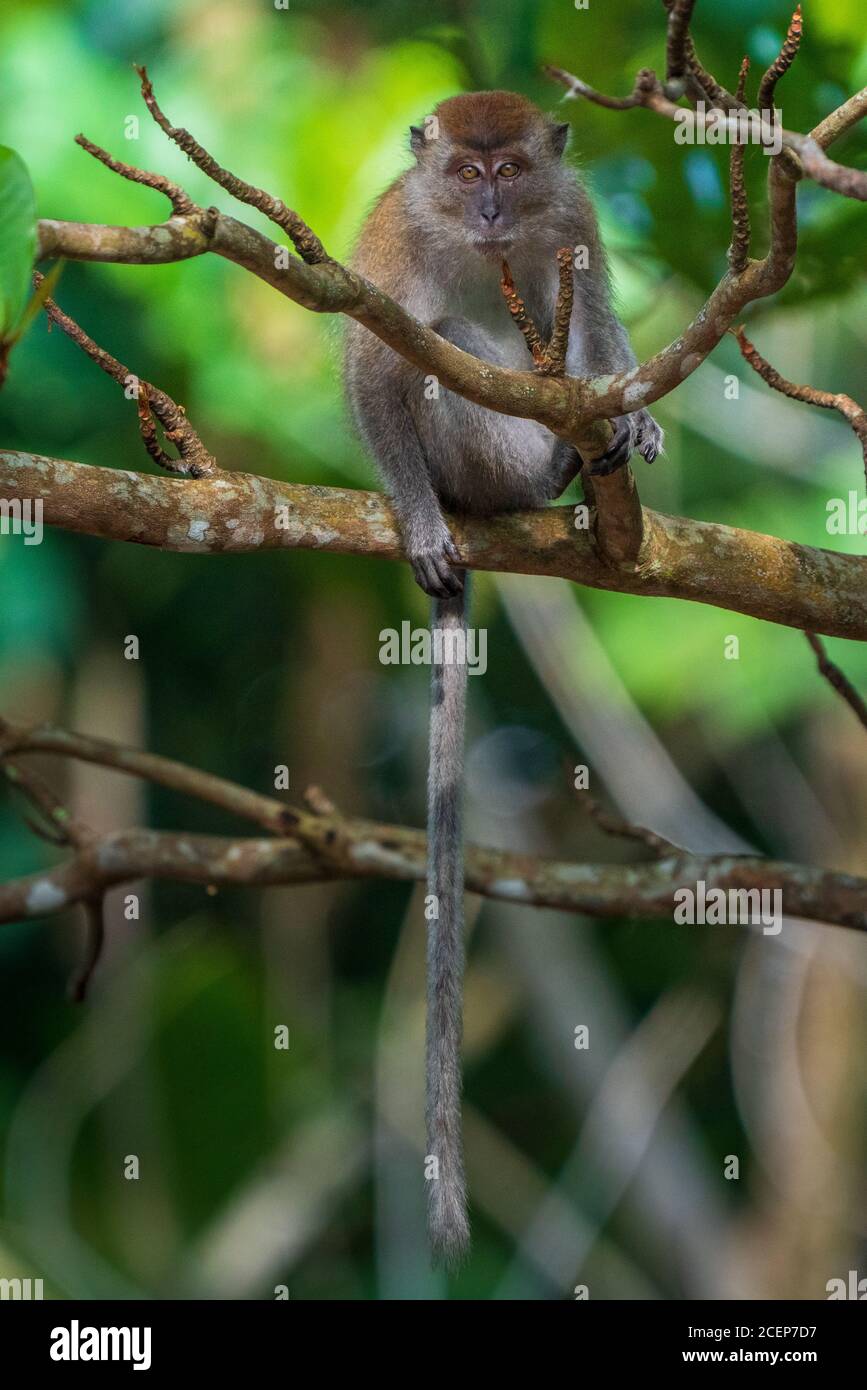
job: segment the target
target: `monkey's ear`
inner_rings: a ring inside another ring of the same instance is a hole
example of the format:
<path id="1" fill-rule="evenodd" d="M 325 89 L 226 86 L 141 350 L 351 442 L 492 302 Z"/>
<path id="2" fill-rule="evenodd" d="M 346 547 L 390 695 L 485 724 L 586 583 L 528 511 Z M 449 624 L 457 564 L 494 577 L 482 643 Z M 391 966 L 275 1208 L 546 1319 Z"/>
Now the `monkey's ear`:
<path id="1" fill-rule="evenodd" d="M 571 132 L 571 126 L 567 123 L 555 123 L 550 128 L 551 142 L 553 150 L 556 156 L 562 156 L 566 148 Z"/>
<path id="2" fill-rule="evenodd" d="M 424 129 L 416 126 L 410 126 L 410 147 L 415 156 L 419 157 L 425 148 L 427 143 Z"/>

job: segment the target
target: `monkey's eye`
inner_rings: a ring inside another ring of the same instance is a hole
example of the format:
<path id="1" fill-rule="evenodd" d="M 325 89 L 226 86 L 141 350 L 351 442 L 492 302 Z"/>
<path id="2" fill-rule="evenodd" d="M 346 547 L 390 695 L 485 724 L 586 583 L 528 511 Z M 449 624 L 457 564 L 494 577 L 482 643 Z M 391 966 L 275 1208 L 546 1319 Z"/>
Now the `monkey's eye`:
<path id="1" fill-rule="evenodd" d="M 479 170 L 473 165 L 467 164 L 459 168 L 457 172 L 460 179 L 465 182 L 472 182 L 478 180 L 480 176 Z"/>
<path id="2" fill-rule="evenodd" d="M 499 167 L 498 171 L 498 175 L 507 179 L 513 179 L 519 175 L 520 169 L 516 163 L 512 162 L 506 162 Z"/>

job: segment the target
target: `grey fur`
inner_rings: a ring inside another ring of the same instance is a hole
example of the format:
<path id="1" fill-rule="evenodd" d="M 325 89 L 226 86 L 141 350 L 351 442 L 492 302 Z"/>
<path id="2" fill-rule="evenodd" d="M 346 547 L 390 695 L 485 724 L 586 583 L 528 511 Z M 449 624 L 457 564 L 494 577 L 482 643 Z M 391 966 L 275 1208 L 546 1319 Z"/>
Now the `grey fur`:
<path id="1" fill-rule="evenodd" d="M 561 162 L 563 134 L 538 112 L 524 140 L 510 143 L 508 158 L 526 156 L 526 172 L 507 185 L 496 173 L 493 154 L 477 187 L 458 189 L 451 164 L 465 153 L 445 134 L 428 143 L 419 129 L 411 141 L 417 164 L 389 187 L 367 219 L 353 263 L 356 269 L 444 338 L 494 365 L 527 370 L 532 365 L 524 341 L 512 322 L 500 289 L 501 261 L 505 254 L 528 310 L 543 335 L 550 331 L 558 281 L 556 250 L 567 245 L 587 248 L 590 268 L 576 271 L 567 371 L 575 377 L 621 371 L 636 364 L 628 339 L 612 308 L 608 269 L 592 204 L 576 174 Z M 347 333 L 346 388 L 354 420 L 386 483 L 416 580 L 434 600 L 434 626 L 466 625 L 465 577 L 442 510 L 481 514 L 539 506 L 560 494 L 582 466 L 576 450 L 536 422 L 508 417 L 475 405 L 434 384 L 364 328 L 351 322 Z M 453 1264 L 466 1252 L 469 1240 L 460 1117 L 463 943 L 462 800 L 466 665 L 448 664 L 433 670 L 429 770 L 429 892 L 439 900 L 438 920 L 430 922 L 428 944 L 427 1113 L 429 1154 L 438 1158 L 440 1176 L 429 1183 L 429 1227 L 434 1254 Z M 615 420 L 617 444 L 604 466 L 617 466 L 637 447 L 650 462 L 662 446 L 662 433 L 646 410 Z"/>
<path id="2" fill-rule="evenodd" d="M 437 914 L 428 925 L 427 979 L 426 1106 L 428 1156 L 437 1159 L 438 1169 L 428 1180 L 429 1231 L 434 1256 L 455 1267 L 468 1250 L 469 1236 L 461 1128 L 461 1053 L 464 950 L 463 935 L 463 870 L 461 857 L 463 805 L 463 756 L 467 671 L 465 662 L 434 663 L 432 670 L 428 794 L 428 894 L 433 896 Z M 465 579 L 464 591 L 452 598 L 433 600 L 431 625 L 442 630 L 464 629 L 468 590 Z"/>

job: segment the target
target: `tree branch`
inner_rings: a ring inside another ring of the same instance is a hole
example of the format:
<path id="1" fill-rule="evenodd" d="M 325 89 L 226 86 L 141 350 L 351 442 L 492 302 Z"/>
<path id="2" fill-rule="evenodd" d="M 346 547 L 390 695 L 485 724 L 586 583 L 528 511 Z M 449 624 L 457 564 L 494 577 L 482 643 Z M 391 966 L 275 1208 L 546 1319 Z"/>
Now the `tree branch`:
<path id="1" fill-rule="evenodd" d="M 748 264 L 751 238 L 751 223 L 744 176 L 745 146 L 738 142 L 731 146 L 730 161 L 730 187 L 733 235 L 729 251 L 729 263 L 733 272 L 740 275 Z M 741 66 L 737 90 L 737 100 L 743 100 L 750 65 L 749 58 L 745 55 Z"/>
<path id="2" fill-rule="evenodd" d="M 867 474 L 867 411 L 849 395 L 842 393 L 833 393 L 806 385 L 795 384 L 783 377 L 758 351 L 741 325 L 734 333 L 744 359 L 761 378 L 775 390 L 788 397 L 824 409 L 832 409 L 840 413 L 850 426 L 858 439 L 861 446 L 866 478 Z"/>
<path id="3" fill-rule="evenodd" d="M 5 742 L 12 732 L 6 721 L 0 719 L 0 770 L 10 785 L 18 790 L 43 819 L 42 826 L 25 817 L 25 821 L 38 836 L 59 847 L 72 847 L 84 854 L 96 839 L 93 831 L 80 818 L 73 816 L 45 780 L 30 767 L 8 759 Z M 92 977 L 101 956 L 104 943 L 104 892 L 97 886 L 91 894 L 81 900 L 85 922 L 85 952 L 83 961 L 70 980 L 68 991 L 70 998 L 77 1003 L 84 1001 Z"/>
<path id="4" fill-rule="evenodd" d="M 688 331 L 647 363 L 627 372 L 589 380 L 512 371 L 485 363 L 444 341 L 358 275 L 330 259 L 300 219 L 277 200 L 226 171 L 184 130 L 168 125 L 143 74 L 143 94 L 158 123 L 215 181 L 283 226 L 309 252 L 308 262 L 280 256 L 281 248 L 251 228 L 214 210 L 193 208 L 185 217 L 176 215 L 160 228 L 117 229 L 51 221 L 40 224 L 40 256 L 145 263 L 187 258 L 210 250 L 249 270 L 292 299 L 315 312 L 345 313 L 368 328 L 408 361 L 474 403 L 513 416 L 535 419 L 575 446 L 586 460 L 604 454 L 612 435 L 609 420 L 648 405 L 675 388 L 700 365 L 747 303 L 780 290 L 791 274 L 796 240 L 794 195 L 779 181 L 772 189 L 771 251 L 765 261 L 752 263 L 736 276 L 726 276 Z M 676 112 L 651 73 L 636 85 L 636 100 L 657 102 L 658 109 Z M 104 162 L 124 176 L 144 181 L 155 178 L 105 158 Z"/>
<path id="5" fill-rule="evenodd" d="M 802 39 L 803 25 L 801 7 L 799 3 L 794 13 L 779 55 L 765 73 L 760 84 L 758 95 L 758 108 L 763 111 L 767 110 L 772 111 L 774 107 L 774 95 L 777 84 L 789 69 L 797 56 Z"/>
<path id="6" fill-rule="evenodd" d="M 133 829 L 82 841 L 63 865 L 0 885 L 0 923 L 50 916 L 75 904 L 91 905 L 111 887 L 147 877 L 213 886 L 270 886 L 364 878 L 421 881 L 426 877 L 426 838 L 420 831 L 343 817 L 318 793 L 311 801 L 322 810 L 302 810 L 172 760 L 55 728 L 19 729 L 0 721 L 0 760 L 42 751 L 73 757 L 138 776 L 211 803 L 260 824 L 281 838 L 231 838 Z M 737 856 L 697 856 L 678 851 L 655 836 L 608 817 L 608 829 L 640 839 L 658 856 L 656 863 L 619 866 L 568 863 L 474 846 L 466 850 L 466 885 L 469 891 L 500 900 L 580 912 L 597 917 L 657 918 L 671 915 L 677 890 L 703 882 L 706 889 L 781 891 L 786 914 L 867 931 L 867 880 L 822 869 Z"/>
<path id="7" fill-rule="evenodd" d="M 85 331 L 50 298 L 46 298 L 43 307 L 50 321 L 55 324 L 103 371 L 125 390 L 133 385 L 138 405 L 140 431 L 145 448 L 154 462 L 167 471 L 196 478 L 210 475 L 217 471 L 216 461 L 208 451 L 187 417 L 185 410 L 162 390 L 139 378 L 87 335 Z M 166 454 L 157 441 L 154 415 L 158 419 L 167 437 L 178 450 L 181 459 L 175 459 Z M 44 277 L 35 271 L 34 280 L 37 287 L 43 282 Z"/>
<path id="8" fill-rule="evenodd" d="M 135 68 L 140 78 L 143 99 L 156 123 L 171 140 L 181 148 L 191 161 L 211 179 L 237 199 L 257 209 L 287 233 L 304 262 L 314 265 L 332 261 L 320 240 L 300 217 L 280 200 L 248 183 L 220 166 L 216 161 L 195 139 L 188 130 L 170 124 L 157 102 L 144 66 Z"/>
<path id="9" fill-rule="evenodd" d="M 349 831 L 343 866 L 325 866 L 294 840 L 228 838 L 135 830 L 112 833 L 56 868 L 0 885 L 0 924 L 52 915 L 111 887 L 147 878 L 222 887 L 267 887 L 355 879 L 383 878 L 401 881 L 424 881 L 426 870 L 426 841 L 421 831 L 347 821 Z M 495 900 L 575 912 L 599 918 L 653 919 L 671 917 L 677 890 L 704 882 L 706 890 L 780 891 L 785 915 L 867 931 L 867 879 L 831 871 L 756 858 L 687 856 L 628 866 L 581 864 L 541 859 L 468 845 L 466 853 L 466 890 Z"/>
<path id="10" fill-rule="evenodd" d="M 822 186 L 843 196 L 863 201 L 867 200 L 867 172 L 842 165 L 826 157 L 825 149 L 867 114 L 867 89 L 863 89 L 826 117 L 808 136 L 782 128 L 779 133 L 783 148 L 781 157 L 785 173 L 793 180 L 806 176 Z M 642 107 L 671 120 L 678 120 L 684 109 L 667 93 L 666 88 L 652 69 L 643 69 L 638 73 L 633 91 L 628 98 L 613 98 L 597 91 L 575 75 L 561 68 L 546 66 L 546 73 L 565 88 L 568 97 L 585 99 L 610 109 L 624 110 Z M 743 109 L 743 102 L 716 82 L 699 64 L 691 38 L 687 34 L 686 43 L 689 71 L 696 83 L 696 91 L 685 88 L 691 100 L 700 95 L 710 101 L 710 110 L 694 116 L 705 128 L 718 126 L 720 111 L 729 113 L 729 137 L 734 143 L 738 134 L 738 112 Z M 766 76 L 766 81 L 773 74 L 771 95 L 779 77 L 790 66 L 798 47 L 791 29 L 782 53 Z"/>
<path id="11" fill-rule="evenodd" d="M 685 81 L 688 67 L 688 50 L 689 28 L 696 0 L 674 0 L 669 5 L 667 40 L 666 87 L 667 95 L 676 99 L 684 93 L 686 85 Z"/>
<path id="12" fill-rule="evenodd" d="M 198 209 L 175 183 L 118 162 L 82 137 L 84 147 L 121 176 L 151 186 L 171 198 L 174 216 L 161 228 L 125 229 L 47 222 L 40 226 L 40 255 L 147 263 L 214 252 L 244 267 L 310 310 L 351 315 L 418 368 L 474 403 L 513 416 L 534 419 L 573 444 L 586 461 L 603 455 L 612 437 L 611 419 L 648 406 L 681 384 L 705 359 L 747 303 L 778 291 L 788 280 L 794 264 L 797 237 L 793 183 L 771 169 L 771 248 L 764 261 L 747 262 L 743 251 L 744 213 L 735 169 L 733 183 L 735 231 L 732 267 L 686 332 L 656 356 L 632 370 L 593 380 L 578 380 L 564 376 L 572 268 L 561 259 L 560 291 L 551 342 L 543 344 L 530 324 L 522 324 L 539 369 L 535 373 L 513 372 L 483 362 L 449 344 L 356 274 L 331 259 L 309 228 L 281 202 L 222 168 L 188 131 L 171 125 L 159 107 L 145 72 L 141 70 L 143 98 L 158 124 L 221 187 L 260 210 L 288 232 L 303 259 L 286 258 L 270 239 L 214 209 Z M 628 468 L 594 483 L 595 542 L 603 559 L 614 569 L 637 573 L 647 562 L 648 538 L 634 477 Z M 687 43 L 692 3 L 675 0 L 671 8 L 670 47 L 676 66 L 697 61 Z M 635 100 L 666 110 L 671 107 L 652 74 L 642 74 L 636 84 Z M 506 292 L 511 294 L 520 326 L 522 307 L 506 267 Z"/>
<path id="13" fill-rule="evenodd" d="M 810 132 L 810 137 L 821 149 L 825 149 L 851 129 L 867 116 L 867 87 L 864 87 L 826 117 Z"/>
<path id="14" fill-rule="evenodd" d="M 726 275 L 684 333 L 654 357 L 627 372 L 587 379 L 543 375 L 493 366 L 459 349 L 419 322 L 363 278 L 334 262 L 313 266 L 292 258 L 283 265 L 276 245 L 257 231 L 223 214 L 215 213 L 209 221 L 173 217 L 160 226 L 125 228 L 44 220 L 39 223 L 39 257 L 135 264 L 161 264 L 212 252 L 245 268 L 294 301 L 315 312 L 343 313 L 357 320 L 417 368 L 437 377 L 442 386 L 499 413 L 536 420 L 575 445 L 584 456 L 593 459 L 605 451 L 611 436 L 610 419 L 653 403 L 673 390 L 700 366 L 747 304 L 781 290 L 792 272 L 795 251 L 794 196 L 791 183 L 776 188 L 772 202 L 772 249 L 766 260 L 751 262 L 740 276 Z"/>
<path id="15" fill-rule="evenodd" d="M 469 568 L 557 576 L 594 588 L 634 594 L 674 597 L 713 605 L 791 627 L 867 641 L 867 559 L 811 547 L 731 527 L 643 510 L 641 516 L 644 539 L 640 561 L 618 567 L 601 555 L 592 530 L 576 529 L 573 507 L 555 507 L 482 519 L 452 518 L 450 523 L 463 565 Z M 0 451 L 0 495 L 10 500 L 41 498 L 45 524 L 80 533 L 189 553 L 237 553 L 276 548 L 312 549 L 398 560 L 404 558 L 396 523 L 385 496 L 356 490 L 303 486 L 240 473 L 222 473 L 214 479 L 191 480 L 89 466 L 11 451 Z M 593 479 L 595 490 L 628 474 L 626 468 L 608 478 Z"/>
<path id="16" fill-rule="evenodd" d="M 850 707 L 863 727 L 867 729 L 867 704 L 842 670 L 829 659 L 823 643 L 813 632 L 806 632 L 806 638 L 817 659 L 817 666 L 820 673 Z"/>

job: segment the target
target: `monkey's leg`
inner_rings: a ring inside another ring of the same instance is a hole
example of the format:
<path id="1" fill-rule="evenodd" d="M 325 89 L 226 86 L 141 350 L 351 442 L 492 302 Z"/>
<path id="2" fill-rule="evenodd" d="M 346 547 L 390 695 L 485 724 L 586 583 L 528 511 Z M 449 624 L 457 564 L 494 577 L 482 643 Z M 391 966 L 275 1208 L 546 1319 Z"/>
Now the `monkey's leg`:
<path id="1" fill-rule="evenodd" d="M 430 466 L 432 482 L 439 496 L 459 510 L 490 513 L 534 504 L 546 497 L 554 436 L 535 421 L 514 418 L 473 404 L 455 393 L 442 389 L 431 390 L 418 384 L 411 407 L 416 428 Z M 482 327 L 462 318 L 448 317 L 431 324 L 435 331 L 459 348 L 495 365 L 509 365 L 501 344 Z"/>
<path id="2" fill-rule="evenodd" d="M 556 439 L 549 464 L 549 472 L 545 485 L 544 498 L 553 500 L 559 497 L 579 473 L 583 465 L 583 460 L 575 447 L 564 440 Z"/>
<path id="3" fill-rule="evenodd" d="M 461 584 L 454 566 L 459 558 L 450 534 L 431 478 L 428 458 L 419 436 L 415 418 L 424 418 L 414 399 L 422 387 L 386 371 L 356 373 L 354 405 L 357 425 L 372 454 L 378 459 L 398 523 L 405 550 L 417 583 L 431 597 L 459 593 Z"/>

